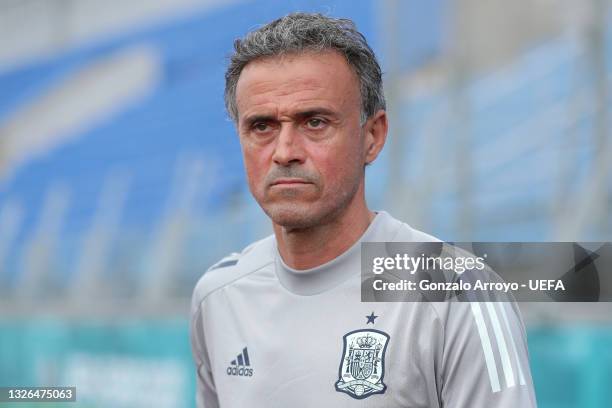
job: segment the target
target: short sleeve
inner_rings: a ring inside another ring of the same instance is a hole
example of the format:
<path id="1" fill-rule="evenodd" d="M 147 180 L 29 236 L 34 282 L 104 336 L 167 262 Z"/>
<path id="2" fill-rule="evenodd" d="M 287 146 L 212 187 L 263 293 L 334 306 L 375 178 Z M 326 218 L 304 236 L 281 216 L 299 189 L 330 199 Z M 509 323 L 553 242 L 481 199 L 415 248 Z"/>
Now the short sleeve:
<path id="1" fill-rule="evenodd" d="M 190 331 L 191 344 L 193 356 L 196 368 L 196 408 L 219 408 L 219 403 L 211 368 L 210 360 L 208 356 L 204 334 L 204 328 L 201 304 L 192 307 Z"/>
<path id="2" fill-rule="evenodd" d="M 442 376 L 443 382 L 440 398 L 441 406 L 447 408 L 489 407 L 494 408 L 531 408 L 537 406 L 530 372 L 526 336 L 519 309 L 514 302 L 449 302 L 445 326 Z"/>

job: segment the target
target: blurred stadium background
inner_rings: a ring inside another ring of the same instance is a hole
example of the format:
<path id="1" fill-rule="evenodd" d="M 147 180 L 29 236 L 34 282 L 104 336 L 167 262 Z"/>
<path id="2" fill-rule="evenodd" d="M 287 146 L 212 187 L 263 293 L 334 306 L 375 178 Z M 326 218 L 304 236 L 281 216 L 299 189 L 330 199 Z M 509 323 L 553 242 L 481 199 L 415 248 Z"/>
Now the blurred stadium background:
<path id="1" fill-rule="evenodd" d="M 367 170 L 369 203 L 448 241 L 612 241 L 612 145 L 611 141 L 612 9 L 608 0 L 393 0 L 371 1 L 71 0 L 0 0 L 0 385 L 77 385 L 78 407 L 192 407 L 194 384 L 188 337 L 188 302 L 195 281 L 212 262 L 271 232 L 269 223 L 246 190 L 238 140 L 222 106 L 223 72 L 234 37 L 291 11 L 313 11 L 353 19 L 377 51 L 384 69 L 391 120 L 391 135 L 383 156 Z M 603 407 L 612 399 L 612 304 L 521 304 L 528 329 L 533 374 L 540 408 Z"/>

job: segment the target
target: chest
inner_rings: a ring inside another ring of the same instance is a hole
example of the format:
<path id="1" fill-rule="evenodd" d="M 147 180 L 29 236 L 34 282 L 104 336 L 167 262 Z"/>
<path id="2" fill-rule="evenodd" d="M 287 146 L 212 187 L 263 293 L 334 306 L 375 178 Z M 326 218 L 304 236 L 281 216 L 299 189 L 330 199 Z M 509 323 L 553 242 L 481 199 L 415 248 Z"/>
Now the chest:
<path id="1" fill-rule="evenodd" d="M 344 290 L 325 296 L 301 297 L 289 294 L 285 296 L 266 296 L 265 291 L 252 296 L 239 296 L 235 293 L 229 293 L 223 306 L 218 309 L 206 335 L 215 383 L 222 406 L 303 407 L 327 406 L 342 407 L 366 406 L 371 407 L 437 407 L 436 364 L 436 350 L 432 349 L 428 336 L 436 334 L 428 321 L 426 305 L 390 303 L 363 303 L 353 292 Z"/>

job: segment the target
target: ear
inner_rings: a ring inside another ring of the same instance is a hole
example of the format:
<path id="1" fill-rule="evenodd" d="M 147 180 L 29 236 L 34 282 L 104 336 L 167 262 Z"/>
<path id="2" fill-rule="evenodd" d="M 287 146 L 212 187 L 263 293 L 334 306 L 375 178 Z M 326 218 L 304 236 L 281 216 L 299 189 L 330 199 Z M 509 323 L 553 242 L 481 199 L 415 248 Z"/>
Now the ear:
<path id="1" fill-rule="evenodd" d="M 367 120 L 364 126 L 364 135 L 365 133 L 364 141 L 365 163 L 368 164 L 372 163 L 377 157 L 384 145 L 386 140 L 388 129 L 388 122 L 385 110 L 381 109 Z"/>

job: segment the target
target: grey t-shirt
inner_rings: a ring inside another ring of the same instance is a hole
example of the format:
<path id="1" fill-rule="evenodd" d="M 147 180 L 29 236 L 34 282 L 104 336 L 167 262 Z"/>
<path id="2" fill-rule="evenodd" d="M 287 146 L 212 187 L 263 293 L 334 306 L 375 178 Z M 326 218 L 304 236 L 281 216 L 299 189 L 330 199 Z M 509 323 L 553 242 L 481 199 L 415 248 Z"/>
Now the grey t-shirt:
<path id="1" fill-rule="evenodd" d="M 309 270 L 293 270 L 282 262 L 273 236 L 254 243 L 239 254 L 232 254 L 211 267 L 198 282 L 193 294 L 191 316 L 191 342 L 197 369 L 197 408 L 267 407 L 366 407 L 527 408 L 536 406 L 529 364 L 525 332 L 518 308 L 512 303 L 412 302 L 369 303 L 360 301 L 360 242 L 428 242 L 436 239 L 395 219 L 385 212 L 379 212 L 360 240 L 344 253 L 328 263 Z"/>

